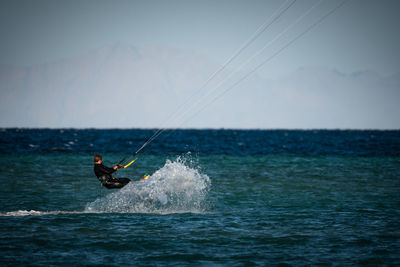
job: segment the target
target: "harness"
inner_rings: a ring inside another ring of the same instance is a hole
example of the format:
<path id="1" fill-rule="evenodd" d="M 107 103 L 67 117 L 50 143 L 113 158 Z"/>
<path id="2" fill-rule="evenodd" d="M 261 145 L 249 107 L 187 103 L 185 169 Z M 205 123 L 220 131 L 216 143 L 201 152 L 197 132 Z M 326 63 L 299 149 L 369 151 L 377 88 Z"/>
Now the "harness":
<path id="1" fill-rule="evenodd" d="M 111 176 L 107 175 L 103 175 L 99 177 L 98 178 L 99 182 L 100 181 L 101 186 L 105 186 L 106 183 L 110 183 L 109 182 L 112 178 Z"/>

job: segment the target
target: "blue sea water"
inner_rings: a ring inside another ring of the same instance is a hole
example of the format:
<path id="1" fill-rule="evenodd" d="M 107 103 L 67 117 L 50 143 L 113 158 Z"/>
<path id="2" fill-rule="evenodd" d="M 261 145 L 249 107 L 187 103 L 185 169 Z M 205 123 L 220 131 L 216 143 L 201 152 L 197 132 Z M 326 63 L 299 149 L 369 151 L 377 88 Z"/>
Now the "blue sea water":
<path id="1" fill-rule="evenodd" d="M 108 190 L 100 186 L 93 172 L 93 154 L 102 153 L 105 165 L 112 165 L 139 148 L 156 130 L 0 129 L 0 262 L 1 266 L 38 265 L 96 265 L 119 266 L 195 265 L 215 266 L 323 265 L 332 266 L 367 265 L 400 265 L 400 131 L 280 130 L 168 130 L 145 148 L 131 167 L 118 171 L 118 177 L 130 177 L 136 181 L 119 190 Z M 146 181 L 138 180 L 145 173 L 152 175 Z"/>

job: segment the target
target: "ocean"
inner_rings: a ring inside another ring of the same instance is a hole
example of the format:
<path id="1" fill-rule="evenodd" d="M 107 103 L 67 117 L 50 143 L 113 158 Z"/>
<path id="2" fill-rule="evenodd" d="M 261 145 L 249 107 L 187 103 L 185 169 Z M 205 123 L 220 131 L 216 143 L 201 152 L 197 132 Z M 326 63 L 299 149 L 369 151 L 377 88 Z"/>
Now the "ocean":
<path id="1" fill-rule="evenodd" d="M 92 129 L 0 129 L 0 266 L 88 266 L 297 266 L 312 265 L 335 266 L 366 265 L 379 266 L 400 265 L 400 131 L 350 130 L 167 130 L 139 153 L 136 162 L 128 168 L 119 170 L 116 176 L 133 178 L 134 182 L 119 190 L 108 190 L 101 186 L 93 172 L 93 155 L 102 153 L 104 163 L 109 166 L 134 153 L 157 129 L 102 130 Z M 146 173 L 151 175 L 144 181 L 138 179 Z"/>

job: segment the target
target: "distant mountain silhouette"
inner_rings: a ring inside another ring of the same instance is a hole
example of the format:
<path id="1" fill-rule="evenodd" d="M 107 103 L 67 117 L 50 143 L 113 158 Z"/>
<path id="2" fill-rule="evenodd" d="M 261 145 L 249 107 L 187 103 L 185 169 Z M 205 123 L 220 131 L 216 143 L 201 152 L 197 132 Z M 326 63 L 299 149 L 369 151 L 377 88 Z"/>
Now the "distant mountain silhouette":
<path id="1" fill-rule="evenodd" d="M 95 127 L 110 128 L 115 127 L 130 128 L 141 127 L 149 128 L 166 126 L 171 127 L 282 128 L 400 128 L 400 109 L 398 103 L 400 92 L 400 73 L 385 78 L 373 71 L 346 74 L 332 69 L 311 67 L 301 69 L 279 80 L 267 80 L 255 75 L 231 90 L 205 108 L 194 105 L 205 93 L 207 88 L 211 89 L 229 74 L 228 70 L 218 75 L 217 79 L 200 91 L 201 86 L 220 66 L 206 57 L 197 53 L 163 46 L 148 46 L 140 48 L 125 44 L 118 44 L 103 47 L 75 57 L 54 62 L 26 67 L 0 65 L 0 127 L 75 127 L 82 128 Z M 167 121 L 167 117 L 196 92 L 201 92 L 188 102 L 188 113 L 181 113 L 177 121 Z M 202 111 L 193 118 L 191 112 Z M 216 92 L 222 92 L 231 82 L 227 86 L 223 86 Z M 206 99 L 213 100 L 216 95 L 210 95 Z M 182 124 L 181 117 L 189 119 Z M 235 75 L 237 79 L 244 73 Z"/>

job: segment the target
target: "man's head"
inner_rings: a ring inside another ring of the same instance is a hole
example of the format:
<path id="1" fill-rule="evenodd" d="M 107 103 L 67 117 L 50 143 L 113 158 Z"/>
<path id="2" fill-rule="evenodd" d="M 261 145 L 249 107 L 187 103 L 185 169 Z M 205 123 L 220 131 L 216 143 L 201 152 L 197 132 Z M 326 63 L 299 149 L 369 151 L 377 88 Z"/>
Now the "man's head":
<path id="1" fill-rule="evenodd" d="M 94 156 L 94 163 L 97 164 L 101 164 L 102 162 L 102 156 L 98 154 Z"/>

